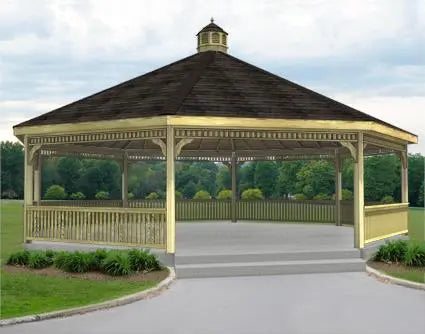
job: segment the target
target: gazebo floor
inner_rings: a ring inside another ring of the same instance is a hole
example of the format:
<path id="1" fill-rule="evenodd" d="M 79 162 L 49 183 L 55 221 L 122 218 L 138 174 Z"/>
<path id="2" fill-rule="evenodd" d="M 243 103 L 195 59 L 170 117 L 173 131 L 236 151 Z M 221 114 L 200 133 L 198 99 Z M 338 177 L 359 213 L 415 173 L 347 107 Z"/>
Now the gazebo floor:
<path id="1" fill-rule="evenodd" d="M 300 251 L 339 250 L 353 249 L 354 245 L 352 227 L 323 224 L 297 224 L 262 222 L 247 222 L 239 221 L 235 223 L 224 221 L 212 222 L 181 222 L 177 224 L 176 235 L 176 255 L 236 254 L 251 253 L 286 252 Z"/>

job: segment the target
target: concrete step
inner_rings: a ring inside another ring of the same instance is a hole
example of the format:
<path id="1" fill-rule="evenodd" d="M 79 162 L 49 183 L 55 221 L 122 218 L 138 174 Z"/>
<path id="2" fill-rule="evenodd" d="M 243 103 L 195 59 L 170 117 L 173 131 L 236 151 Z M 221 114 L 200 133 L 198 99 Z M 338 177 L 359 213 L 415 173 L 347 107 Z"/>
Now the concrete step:
<path id="1" fill-rule="evenodd" d="M 355 259 L 337 259 L 315 260 L 275 261 L 249 262 L 221 263 L 195 264 L 184 264 L 176 265 L 176 274 L 177 278 L 194 278 L 217 277 L 247 276 L 270 275 L 282 275 L 297 274 L 320 273 L 355 272 L 365 271 L 365 261 L 359 258 Z"/>
<path id="2" fill-rule="evenodd" d="M 176 265 L 196 264 L 229 263 L 254 262 L 271 261 L 284 261 L 307 260 L 345 259 L 349 259 L 360 258 L 360 253 L 359 249 L 353 249 L 341 250 L 301 251 L 283 252 L 267 253 L 235 254 L 217 254 L 195 255 L 182 255 L 176 254 L 175 261 Z"/>

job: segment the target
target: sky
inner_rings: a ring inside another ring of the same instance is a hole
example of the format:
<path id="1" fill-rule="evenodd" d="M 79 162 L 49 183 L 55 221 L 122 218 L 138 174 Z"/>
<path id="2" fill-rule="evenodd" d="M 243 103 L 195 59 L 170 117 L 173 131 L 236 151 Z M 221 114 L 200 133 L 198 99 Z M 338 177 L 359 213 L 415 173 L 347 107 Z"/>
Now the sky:
<path id="1" fill-rule="evenodd" d="M 15 140 L 11 126 L 192 54 L 196 52 L 196 33 L 214 17 L 216 23 L 229 33 L 229 53 L 234 56 L 400 127 L 419 136 L 419 145 L 410 145 L 409 152 L 425 154 L 425 0 L 270 0 L 264 1 L 232 0 L 199 1 L 83 0 L 0 0 L 0 140 Z"/>

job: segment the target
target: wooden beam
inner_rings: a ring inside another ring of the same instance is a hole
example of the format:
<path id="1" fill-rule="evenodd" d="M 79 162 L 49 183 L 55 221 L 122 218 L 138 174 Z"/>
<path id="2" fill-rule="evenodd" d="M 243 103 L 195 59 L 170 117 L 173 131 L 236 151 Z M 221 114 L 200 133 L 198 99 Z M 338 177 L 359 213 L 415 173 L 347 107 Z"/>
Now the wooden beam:
<path id="1" fill-rule="evenodd" d="M 354 165 L 354 243 L 355 247 L 360 249 L 364 248 L 364 242 L 365 238 L 364 229 L 364 160 L 363 149 L 364 145 L 363 140 L 363 134 L 361 131 L 358 136 L 358 140 L 356 152 L 356 157 Z"/>
<path id="2" fill-rule="evenodd" d="M 171 126 L 167 126 L 167 131 L 166 156 L 166 174 L 167 178 L 166 187 L 166 252 L 170 254 L 175 254 L 175 155 L 174 148 L 175 150 L 174 137 L 174 128 Z"/>
<path id="3" fill-rule="evenodd" d="M 237 160 L 236 153 L 232 151 L 231 170 L 231 178 L 232 192 L 231 213 L 231 221 L 236 223 L 237 219 L 237 168 Z"/>

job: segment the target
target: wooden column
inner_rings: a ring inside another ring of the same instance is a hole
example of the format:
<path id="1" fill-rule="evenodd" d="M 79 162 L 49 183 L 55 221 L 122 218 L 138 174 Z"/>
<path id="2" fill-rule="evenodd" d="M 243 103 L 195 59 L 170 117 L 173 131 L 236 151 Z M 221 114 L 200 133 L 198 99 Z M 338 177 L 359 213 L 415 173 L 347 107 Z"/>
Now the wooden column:
<path id="1" fill-rule="evenodd" d="M 361 131 L 358 135 L 358 140 L 356 152 L 356 159 L 354 165 L 354 246 L 361 249 L 364 248 L 364 156 L 363 152 L 364 148 L 363 134 Z"/>
<path id="2" fill-rule="evenodd" d="M 34 193 L 33 188 L 33 179 L 34 175 L 33 170 L 33 165 L 30 156 L 30 151 L 28 143 L 28 139 L 25 135 L 24 144 L 24 155 L 25 153 L 24 160 L 24 242 L 27 242 L 26 235 L 26 227 L 29 222 L 27 222 L 26 207 L 33 205 L 33 197 Z"/>
<path id="3" fill-rule="evenodd" d="M 231 211 L 231 221 L 236 223 L 237 219 L 237 202 L 236 204 L 237 198 L 237 164 L 236 153 L 232 151 L 231 170 L 231 182 L 232 190 Z"/>
<path id="4" fill-rule="evenodd" d="M 342 189 L 342 177 L 341 158 L 338 150 L 336 150 L 335 155 L 335 165 L 334 163 L 335 169 L 335 222 L 337 226 L 341 226 L 341 211 Z"/>
<path id="5" fill-rule="evenodd" d="M 42 157 L 41 152 L 39 152 L 34 159 L 33 165 L 34 173 L 34 187 L 33 185 L 34 190 L 33 199 L 39 207 L 40 204 L 41 206 L 41 201 L 42 193 L 41 195 L 42 181 L 42 177 L 41 179 L 42 171 Z"/>
<path id="6" fill-rule="evenodd" d="M 166 174 L 167 178 L 166 189 L 166 234 L 167 238 L 166 243 L 166 252 L 170 254 L 175 254 L 175 159 L 174 130 L 172 126 L 167 126 L 167 132 L 166 155 Z"/>
<path id="7" fill-rule="evenodd" d="M 123 154 L 122 165 L 122 206 L 124 207 L 128 207 L 128 156 L 126 152 Z"/>
<path id="8" fill-rule="evenodd" d="M 408 189 L 408 157 L 407 148 L 406 146 L 406 151 L 401 152 L 400 156 L 401 164 L 401 202 L 403 203 L 407 203 L 409 202 Z"/>

